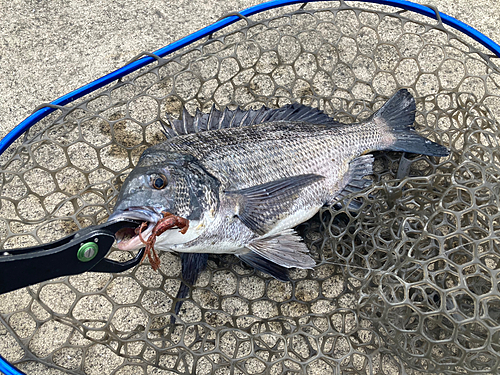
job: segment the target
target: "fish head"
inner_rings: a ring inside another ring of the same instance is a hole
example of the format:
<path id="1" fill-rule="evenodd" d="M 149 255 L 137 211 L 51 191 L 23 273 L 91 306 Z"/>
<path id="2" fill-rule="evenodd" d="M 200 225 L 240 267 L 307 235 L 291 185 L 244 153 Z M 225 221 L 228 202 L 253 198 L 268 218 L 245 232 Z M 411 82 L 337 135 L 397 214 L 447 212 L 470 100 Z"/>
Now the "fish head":
<path id="1" fill-rule="evenodd" d="M 158 166 L 156 167 L 136 167 L 128 176 L 123 183 L 114 208 L 115 216 L 120 212 L 131 211 L 136 211 L 136 208 L 143 207 L 142 212 L 147 206 L 160 212 L 165 211 L 169 212 L 174 211 L 176 204 L 175 193 L 176 177 L 168 166 Z"/>
<path id="2" fill-rule="evenodd" d="M 214 211 L 218 203 L 218 185 L 213 177 L 204 170 L 192 156 L 182 154 L 166 152 L 159 148 L 152 147 L 144 152 L 137 165 L 126 178 L 121 188 L 112 214 L 108 220 L 117 221 L 126 219 L 149 223 L 143 233 L 143 239 L 147 239 L 158 221 L 163 218 L 163 213 L 169 213 L 193 221 L 200 221 L 207 212 Z M 118 249 L 134 250 L 144 246 L 142 242 L 133 228 L 126 228 L 119 231 L 116 236 Z M 167 237 L 172 230 L 177 233 L 179 229 L 168 229 L 162 236 Z M 190 236 L 186 236 L 184 240 L 188 241 Z"/>

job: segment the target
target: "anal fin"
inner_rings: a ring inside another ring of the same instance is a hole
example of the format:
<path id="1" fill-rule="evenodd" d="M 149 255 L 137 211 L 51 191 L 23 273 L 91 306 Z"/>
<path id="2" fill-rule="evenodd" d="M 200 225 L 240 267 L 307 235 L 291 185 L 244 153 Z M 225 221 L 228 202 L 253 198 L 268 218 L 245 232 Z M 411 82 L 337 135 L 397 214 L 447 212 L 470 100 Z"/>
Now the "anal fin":
<path id="1" fill-rule="evenodd" d="M 346 173 L 342 181 L 341 186 L 342 190 L 337 194 L 331 203 L 335 203 L 343 200 L 347 196 L 361 191 L 368 187 L 372 184 L 372 181 L 364 178 L 364 177 L 373 173 L 373 165 L 374 157 L 370 154 L 366 154 L 358 157 L 352 160 Z"/>
<path id="2" fill-rule="evenodd" d="M 309 250 L 298 234 L 292 229 L 288 229 L 278 234 L 267 237 L 259 237 L 245 246 L 256 254 L 270 262 L 274 263 L 286 268 L 291 268 L 293 267 L 305 269 L 311 268 L 317 264 L 308 254 Z"/>

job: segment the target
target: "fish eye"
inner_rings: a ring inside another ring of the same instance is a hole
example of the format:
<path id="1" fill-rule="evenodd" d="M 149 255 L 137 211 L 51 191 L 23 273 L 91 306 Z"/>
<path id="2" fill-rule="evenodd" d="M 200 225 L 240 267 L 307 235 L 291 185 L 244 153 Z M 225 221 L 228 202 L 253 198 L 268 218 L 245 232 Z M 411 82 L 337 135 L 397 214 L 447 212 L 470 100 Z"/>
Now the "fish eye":
<path id="1" fill-rule="evenodd" d="M 151 177 L 151 183 L 152 187 L 158 190 L 160 190 L 164 188 L 167 184 L 167 180 L 165 176 L 160 174 L 156 174 Z"/>

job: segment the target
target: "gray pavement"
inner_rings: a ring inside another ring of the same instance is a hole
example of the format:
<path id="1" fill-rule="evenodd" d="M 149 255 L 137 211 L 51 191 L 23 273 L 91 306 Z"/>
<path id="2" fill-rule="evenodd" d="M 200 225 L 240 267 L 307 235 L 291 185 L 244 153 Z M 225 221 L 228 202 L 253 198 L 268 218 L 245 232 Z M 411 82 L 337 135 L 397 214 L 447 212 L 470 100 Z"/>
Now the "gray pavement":
<path id="1" fill-rule="evenodd" d="M 120 67 L 141 51 L 154 51 L 215 21 L 227 12 L 241 10 L 261 2 L 257 0 L 231 0 L 227 1 L 207 0 L 159 1 L 116 1 L 66 0 L 34 1 L 15 0 L 0 2 L 0 138 L 31 113 L 34 108 L 41 103 L 53 100 Z M 500 43 L 500 2 L 496 0 L 422 0 L 418 2 L 436 5 L 440 10 L 469 24 L 494 40 Z"/>

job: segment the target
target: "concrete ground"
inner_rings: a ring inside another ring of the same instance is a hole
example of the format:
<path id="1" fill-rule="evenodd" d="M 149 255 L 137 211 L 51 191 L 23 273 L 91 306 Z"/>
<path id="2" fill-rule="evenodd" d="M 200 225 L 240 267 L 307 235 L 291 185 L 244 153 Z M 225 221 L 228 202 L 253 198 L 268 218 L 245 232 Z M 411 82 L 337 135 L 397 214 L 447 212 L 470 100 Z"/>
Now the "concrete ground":
<path id="1" fill-rule="evenodd" d="M 170 0 L 122 1 L 58 0 L 36 1 L 13 0 L 0 2 L 0 138 L 28 116 L 37 105 L 53 100 L 124 65 L 127 61 L 142 51 L 154 51 L 215 21 L 228 12 L 241 10 L 261 2 L 257 0 L 190 0 L 174 1 Z M 423 4 L 428 3 L 436 6 L 442 11 L 467 23 L 494 40 L 500 43 L 500 2 L 496 0 L 419 0 Z"/>

